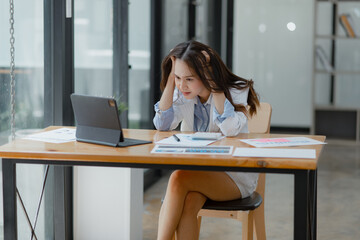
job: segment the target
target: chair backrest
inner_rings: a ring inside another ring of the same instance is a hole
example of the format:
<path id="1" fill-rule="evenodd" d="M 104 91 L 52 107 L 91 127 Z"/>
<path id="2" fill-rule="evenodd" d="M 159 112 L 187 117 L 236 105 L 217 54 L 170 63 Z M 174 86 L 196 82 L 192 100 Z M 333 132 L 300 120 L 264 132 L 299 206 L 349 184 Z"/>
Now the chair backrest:
<path id="1" fill-rule="evenodd" d="M 257 110 L 257 114 L 251 117 L 248 122 L 248 128 L 250 133 L 269 133 L 270 131 L 270 123 L 272 111 L 272 106 L 268 103 L 262 102 L 261 101 L 260 106 Z"/>
<path id="2" fill-rule="evenodd" d="M 250 133 L 269 133 L 270 131 L 270 123 L 271 119 L 272 109 L 271 105 L 268 103 L 262 102 L 261 101 L 260 106 L 257 110 L 257 114 L 251 117 L 248 121 L 248 128 Z M 265 176 L 264 172 L 259 174 L 258 182 L 256 190 L 263 198 L 264 201 L 265 185 Z"/>

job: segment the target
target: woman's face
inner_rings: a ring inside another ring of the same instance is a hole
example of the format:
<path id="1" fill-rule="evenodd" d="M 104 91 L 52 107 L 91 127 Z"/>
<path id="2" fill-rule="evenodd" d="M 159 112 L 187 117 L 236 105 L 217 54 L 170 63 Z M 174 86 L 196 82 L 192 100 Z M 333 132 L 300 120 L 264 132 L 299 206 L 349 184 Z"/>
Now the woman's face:
<path id="1" fill-rule="evenodd" d="M 201 102 L 206 102 L 210 94 L 210 93 L 205 87 L 199 78 L 192 72 L 188 66 L 183 60 L 179 59 L 175 59 L 175 67 L 174 71 L 175 75 L 175 82 L 176 86 L 182 93 L 186 99 L 191 99 L 199 95 Z"/>

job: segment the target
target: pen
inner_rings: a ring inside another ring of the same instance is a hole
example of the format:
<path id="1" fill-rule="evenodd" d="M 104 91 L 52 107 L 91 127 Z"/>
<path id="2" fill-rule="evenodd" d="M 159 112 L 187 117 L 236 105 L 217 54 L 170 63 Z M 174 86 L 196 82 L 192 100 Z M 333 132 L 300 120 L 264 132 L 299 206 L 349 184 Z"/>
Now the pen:
<path id="1" fill-rule="evenodd" d="M 178 142 L 180 142 L 180 140 L 174 133 L 173 136 L 176 140 Z"/>

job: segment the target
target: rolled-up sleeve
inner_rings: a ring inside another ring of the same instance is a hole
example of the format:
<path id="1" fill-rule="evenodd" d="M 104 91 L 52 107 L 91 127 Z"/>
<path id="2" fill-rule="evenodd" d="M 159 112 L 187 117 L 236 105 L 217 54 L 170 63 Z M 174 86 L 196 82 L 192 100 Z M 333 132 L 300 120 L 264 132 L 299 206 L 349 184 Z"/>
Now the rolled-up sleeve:
<path id="1" fill-rule="evenodd" d="M 153 122 L 156 129 L 159 130 L 165 131 L 169 130 L 172 122 L 173 122 L 174 118 L 174 111 L 172 106 L 168 109 L 164 111 L 160 110 L 159 107 L 159 102 L 157 102 L 154 106 L 155 113 L 156 113 L 153 119 Z"/>
<path id="2" fill-rule="evenodd" d="M 235 114 L 233 117 L 229 117 L 225 119 L 222 123 L 217 124 L 221 131 L 225 136 L 235 136 L 243 132 L 248 132 L 247 123 L 247 118 L 245 114 L 241 112 L 235 112 Z"/>
<path id="3" fill-rule="evenodd" d="M 241 132 L 247 132 L 247 118 L 244 113 L 240 112 L 236 112 L 234 106 L 226 98 L 224 105 L 224 110 L 223 114 L 220 115 L 217 111 L 215 107 L 213 109 L 213 120 L 215 123 L 220 129 L 222 133 L 226 136 L 235 136 L 237 135 Z"/>
<path id="4" fill-rule="evenodd" d="M 222 123 L 225 119 L 229 117 L 233 117 L 235 114 L 235 109 L 233 105 L 226 99 L 224 103 L 224 110 L 223 114 L 220 115 L 214 106 L 213 110 L 214 108 L 213 117 L 213 121 L 215 122 Z"/>

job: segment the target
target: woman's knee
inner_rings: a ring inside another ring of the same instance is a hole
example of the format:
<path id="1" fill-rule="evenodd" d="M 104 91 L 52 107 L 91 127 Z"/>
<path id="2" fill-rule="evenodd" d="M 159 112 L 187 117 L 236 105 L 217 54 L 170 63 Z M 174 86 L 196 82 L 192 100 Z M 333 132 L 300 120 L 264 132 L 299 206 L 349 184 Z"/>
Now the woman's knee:
<path id="1" fill-rule="evenodd" d="M 168 189 L 169 188 L 173 190 L 184 190 L 186 187 L 187 176 L 186 178 L 187 174 L 188 175 L 187 171 L 183 170 L 175 170 L 171 175 L 169 179 L 168 185 Z"/>
<path id="2" fill-rule="evenodd" d="M 198 192 L 189 192 L 186 196 L 184 203 L 183 211 L 183 215 L 186 215 L 197 216 L 198 213 L 202 207 L 206 200 L 206 197 L 202 194 Z"/>

